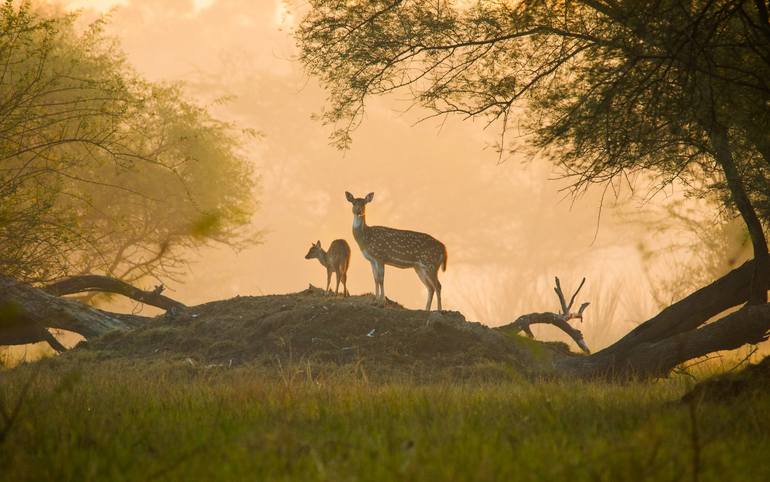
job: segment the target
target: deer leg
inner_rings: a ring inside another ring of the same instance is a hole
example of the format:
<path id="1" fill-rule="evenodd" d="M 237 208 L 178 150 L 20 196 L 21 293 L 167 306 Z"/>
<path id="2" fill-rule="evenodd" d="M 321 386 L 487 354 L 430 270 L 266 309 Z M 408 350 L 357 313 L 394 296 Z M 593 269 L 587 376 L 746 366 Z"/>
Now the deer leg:
<path id="1" fill-rule="evenodd" d="M 332 270 L 327 269 L 327 283 L 326 287 L 325 294 L 328 294 L 330 291 L 330 286 Z"/>
<path id="2" fill-rule="evenodd" d="M 343 294 L 344 297 L 350 296 L 348 290 L 346 286 L 347 276 L 346 271 L 343 271 L 342 274 Z"/>
<path id="3" fill-rule="evenodd" d="M 426 287 L 428 291 L 428 295 L 427 302 L 425 310 L 429 312 L 431 307 L 434 291 L 433 286 L 426 271 L 424 267 L 418 266 L 420 267 L 415 267 L 415 271 L 420 279 Z"/>
<path id="4" fill-rule="evenodd" d="M 437 310 L 442 312 L 441 293 L 442 286 L 438 278 L 438 267 L 436 267 L 427 273 L 429 273 L 428 279 L 431 284 L 433 289 L 435 289 L 437 298 Z"/>
<path id="5" fill-rule="evenodd" d="M 384 306 L 385 302 L 386 304 L 386 299 L 384 291 L 384 278 L 385 268 L 383 263 L 377 262 L 377 273 L 380 289 L 380 300 Z"/>
<path id="6" fill-rule="evenodd" d="M 340 273 L 338 269 L 335 273 L 336 281 L 335 296 L 339 295 L 338 294 L 340 282 Z"/>
<path id="7" fill-rule="evenodd" d="M 379 299 L 379 286 L 378 272 L 377 265 L 375 261 L 371 261 L 371 264 L 373 277 L 375 284 L 375 300 Z"/>

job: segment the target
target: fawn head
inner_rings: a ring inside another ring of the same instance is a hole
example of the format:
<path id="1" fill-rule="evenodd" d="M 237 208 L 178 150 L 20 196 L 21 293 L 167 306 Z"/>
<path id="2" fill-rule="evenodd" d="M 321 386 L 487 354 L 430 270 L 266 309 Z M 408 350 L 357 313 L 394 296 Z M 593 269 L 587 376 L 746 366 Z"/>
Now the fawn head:
<path id="1" fill-rule="evenodd" d="M 347 199 L 353 206 L 352 210 L 354 215 L 359 216 L 363 216 L 365 213 L 365 205 L 373 200 L 374 193 L 370 192 L 365 198 L 355 198 L 351 193 L 346 191 L 345 194 Z"/>
<path id="2" fill-rule="evenodd" d="M 310 259 L 317 258 L 321 259 L 323 252 L 320 240 L 315 243 L 311 245 L 311 247 L 305 257 L 305 259 Z"/>

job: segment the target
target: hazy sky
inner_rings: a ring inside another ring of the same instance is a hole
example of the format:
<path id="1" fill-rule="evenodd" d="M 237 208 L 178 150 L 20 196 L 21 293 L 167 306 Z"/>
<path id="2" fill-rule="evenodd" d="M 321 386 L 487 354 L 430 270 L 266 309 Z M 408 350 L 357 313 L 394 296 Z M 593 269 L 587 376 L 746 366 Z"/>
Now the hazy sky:
<path id="1" fill-rule="evenodd" d="M 460 310 L 470 319 L 497 326 L 525 312 L 556 309 L 552 277 L 558 274 L 569 288 L 588 276 L 584 299 L 594 302 L 584 326 L 589 344 L 602 346 L 629 329 L 629 323 L 655 312 L 636 250 L 639 232 L 615 221 L 614 210 L 605 206 L 596 240 L 600 189 L 573 202 L 562 190 L 566 183 L 552 180 L 557 174 L 546 160 L 513 157 L 501 163 L 491 146 L 498 132 L 483 129 L 483 124 L 452 119 L 414 124 L 425 112 L 415 109 L 405 113 L 407 96 L 370 100 L 365 122 L 355 134 L 352 150 L 342 153 L 328 145 L 329 130 L 310 118 L 324 107 L 325 94 L 315 80 L 307 77 L 296 60 L 291 28 L 298 15 L 279 0 L 75 0 L 64 4 L 83 9 L 86 19 L 112 8 L 108 32 L 119 39 L 130 61 L 141 74 L 154 81 L 185 81 L 189 95 L 205 105 L 222 96 L 234 96 L 229 104 L 213 107 L 216 115 L 259 130 L 264 136 L 247 152 L 261 178 L 260 208 L 253 222 L 265 231 L 265 243 L 237 254 L 226 248 L 201 250 L 184 285 L 174 285 L 172 295 L 189 305 L 230 296 L 290 292 L 325 283 L 325 271 L 317 261 L 303 258 L 312 241 L 321 240 L 325 248 L 335 238 L 345 238 L 353 249 L 348 286 L 354 294 L 374 290 L 370 268 L 355 244 L 351 231 L 352 213 L 343 193 L 346 189 L 359 196 L 374 191 L 376 200 L 368 207 L 368 223 L 427 232 L 448 245 L 448 272 L 440 274 L 444 288 L 444 308 Z M 385 294 L 408 307 L 424 307 L 426 292 L 413 271 L 386 268 Z M 617 305 L 612 327 L 590 323 Z"/>

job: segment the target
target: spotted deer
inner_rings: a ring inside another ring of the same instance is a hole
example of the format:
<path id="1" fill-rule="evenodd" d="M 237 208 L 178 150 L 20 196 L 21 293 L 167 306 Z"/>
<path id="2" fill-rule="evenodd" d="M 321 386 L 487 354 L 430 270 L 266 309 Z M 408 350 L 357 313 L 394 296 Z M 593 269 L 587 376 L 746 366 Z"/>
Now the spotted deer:
<path id="1" fill-rule="evenodd" d="M 349 192 L 345 192 L 346 198 L 352 204 L 353 218 L 353 235 L 365 258 L 371 263 L 375 286 L 375 296 L 378 301 L 385 303 L 384 284 L 384 266 L 389 265 L 404 269 L 412 267 L 428 290 L 426 310 L 430 310 L 434 293 L 436 293 L 438 310 L 442 310 L 441 299 L 441 284 L 438 278 L 439 266 L 445 271 L 447 262 L 447 251 L 445 245 L 428 234 L 379 226 L 367 226 L 365 218 L 366 205 L 373 200 L 374 193 L 370 193 L 364 198 L 356 198 Z"/>
<path id="2" fill-rule="evenodd" d="M 343 296 L 350 296 L 346 286 L 347 272 L 349 266 L 351 251 L 347 242 L 342 239 L 336 239 L 330 245 L 328 251 L 323 250 L 320 240 L 313 244 L 304 258 L 309 259 L 317 258 L 320 262 L 327 270 L 327 281 L 326 292 L 330 292 L 330 286 L 331 276 L 333 272 L 336 274 L 336 282 L 335 295 L 338 294 L 340 282 L 343 284 Z"/>

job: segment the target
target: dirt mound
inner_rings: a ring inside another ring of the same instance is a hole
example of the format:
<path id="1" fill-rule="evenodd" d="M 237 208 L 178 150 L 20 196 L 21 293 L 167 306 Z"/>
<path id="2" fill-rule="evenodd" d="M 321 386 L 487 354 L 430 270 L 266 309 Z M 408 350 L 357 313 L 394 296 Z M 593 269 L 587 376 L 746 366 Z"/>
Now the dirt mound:
<path id="1" fill-rule="evenodd" d="M 720 402 L 737 397 L 756 392 L 766 392 L 770 387 L 770 357 L 766 357 L 761 362 L 751 365 L 740 371 L 717 376 L 699 383 L 681 399 L 685 402 L 704 400 Z"/>
<path id="2" fill-rule="evenodd" d="M 406 309 L 389 300 L 385 307 L 374 305 L 372 296 L 355 296 L 346 298 L 325 296 L 321 290 L 313 287 L 295 294 L 235 298 L 196 306 L 173 319 L 157 318 L 147 325 L 128 332 L 113 332 L 84 344 L 78 348 L 98 353 L 100 357 L 188 357 L 196 363 L 237 364 L 282 360 L 287 361 L 312 361 L 338 363 L 363 363 L 371 367 L 452 368 L 499 362 L 518 370 L 548 365 L 554 356 L 565 356 L 565 345 L 537 343 L 519 336 L 507 335 L 477 323 L 469 322 L 459 312 L 427 312 Z"/>

